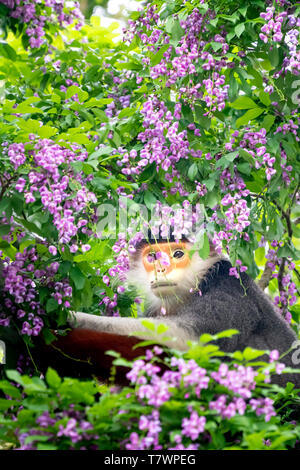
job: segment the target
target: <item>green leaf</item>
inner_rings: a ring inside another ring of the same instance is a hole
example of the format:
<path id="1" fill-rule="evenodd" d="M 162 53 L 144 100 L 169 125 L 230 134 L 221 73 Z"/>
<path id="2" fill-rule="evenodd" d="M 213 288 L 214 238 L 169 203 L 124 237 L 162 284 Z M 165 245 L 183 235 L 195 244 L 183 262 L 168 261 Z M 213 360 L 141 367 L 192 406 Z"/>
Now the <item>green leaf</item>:
<path id="1" fill-rule="evenodd" d="M 196 177 L 198 172 L 198 168 L 196 163 L 193 163 L 190 167 L 188 171 L 188 176 L 191 181 L 194 181 Z"/>
<path id="2" fill-rule="evenodd" d="M 6 373 L 7 377 L 12 381 L 20 384 L 23 385 L 24 383 L 21 375 L 18 371 L 14 370 L 7 370 Z"/>
<path id="3" fill-rule="evenodd" d="M 92 98 L 90 100 L 85 103 L 85 108 L 99 107 L 103 107 L 103 106 L 108 104 L 112 102 L 113 100 L 113 98 L 104 98 L 100 99 Z"/>
<path id="4" fill-rule="evenodd" d="M 22 103 L 16 107 L 14 111 L 15 113 L 22 114 L 36 114 L 38 113 L 43 114 L 43 111 L 39 108 L 30 106 L 25 103 Z"/>
<path id="5" fill-rule="evenodd" d="M 166 44 L 161 47 L 160 48 L 158 52 L 152 56 L 150 60 L 150 64 L 152 67 L 160 63 L 163 58 L 163 54 L 170 48 L 170 45 L 168 44 Z"/>
<path id="6" fill-rule="evenodd" d="M 214 51 L 216 52 L 222 48 L 222 43 L 218 42 L 213 42 L 215 41 L 211 42 L 211 45 Z"/>
<path id="7" fill-rule="evenodd" d="M 232 103 L 229 105 L 235 109 L 245 109 L 256 108 L 257 106 L 257 105 L 252 99 L 245 95 L 239 97 Z"/>
<path id="8" fill-rule="evenodd" d="M 72 85 L 67 90 L 66 94 L 66 98 L 69 99 L 73 97 L 73 96 L 77 94 L 80 103 L 81 103 L 87 100 L 89 96 L 89 94 L 85 91 L 81 90 L 78 86 Z"/>
<path id="9" fill-rule="evenodd" d="M 267 133 L 270 130 L 275 120 L 275 116 L 273 115 L 267 114 L 269 115 L 264 116 L 264 118 L 262 122 L 261 127 L 266 129 Z"/>
<path id="10" fill-rule="evenodd" d="M 169 32 L 171 36 L 170 43 L 175 46 L 177 45 L 182 36 L 183 36 L 184 32 L 183 28 L 180 26 L 180 22 L 179 19 L 176 19 L 172 16 L 170 16 L 167 21 L 166 24 L 166 32 Z"/>
<path id="11" fill-rule="evenodd" d="M 32 222 L 30 222 L 26 220 L 19 218 L 15 217 L 16 221 L 18 222 L 31 232 L 35 233 L 41 236 L 42 237 L 44 237 L 44 235 L 40 229 Z"/>
<path id="12" fill-rule="evenodd" d="M 264 263 L 265 261 L 265 249 L 264 247 L 260 247 L 256 249 L 255 254 L 255 259 L 256 263 L 260 265 Z"/>
<path id="13" fill-rule="evenodd" d="M 147 93 L 148 89 L 146 84 L 144 84 L 138 88 L 134 90 L 133 91 L 134 94 L 143 93 Z"/>
<path id="14" fill-rule="evenodd" d="M 137 110 L 132 108 L 124 108 L 118 115 L 118 119 L 121 119 L 125 117 L 129 117 L 137 113 Z"/>
<path id="15" fill-rule="evenodd" d="M 7 410 L 12 407 L 16 406 L 20 406 L 20 402 L 15 400 L 9 400 L 4 398 L 0 398 L 0 411 L 4 411 Z"/>
<path id="16" fill-rule="evenodd" d="M 106 123 L 110 121 L 109 120 L 107 116 L 103 110 L 96 108 L 92 108 L 93 113 L 99 118 L 102 123 Z"/>
<path id="17" fill-rule="evenodd" d="M 279 258 L 286 257 L 290 257 L 293 259 L 297 259 L 297 252 L 296 252 L 287 245 L 284 246 L 279 248 L 277 252 L 277 254 Z"/>
<path id="18" fill-rule="evenodd" d="M 90 155 L 88 160 L 90 160 L 98 158 L 99 156 L 106 155 L 110 155 L 113 150 L 114 150 L 113 147 L 107 146 L 106 146 L 97 150 Z"/>
<path id="19" fill-rule="evenodd" d="M 51 388 L 56 389 L 60 386 L 61 382 L 61 378 L 59 376 L 56 371 L 49 367 L 46 373 L 46 380 L 48 384 Z"/>
<path id="20" fill-rule="evenodd" d="M 242 14 L 242 16 L 246 17 L 247 9 L 248 9 L 248 5 L 246 5 L 240 8 L 239 9 L 238 11 Z"/>
<path id="21" fill-rule="evenodd" d="M 243 352 L 244 359 L 248 361 L 250 361 L 255 359 L 258 357 L 263 356 L 265 353 L 265 351 L 260 350 L 256 350 L 249 347 L 246 347 Z"/>
<path id="22" fill-rule="evenodd" d="M 155 196 L 148 190 L 146 190 L 144 194 L 144 202 L 147 207 L 147 208 L 151 209 L 152 206 L 156 204 L 157 200 Z"/>
<path id="23" fill-rule="evenodd" d="M 233 354 L 233 358 L 239 361 L 243 361 L 244 359 L 243 353 L 240 351 L 235 351 Z"/>
<path id="24" fill-rule="evenodd" d="M 204 112 L 205 112 L 202 107 L 198 106 L 197 106 L 194 107 L 196 116 L 196 122 L 200 124 L 201 126 L 202 127 L 207 130 L 210 128 L 211 124 L 211 120 L 208 116 L 204 116 Z"/>
<path id="25" fill-rule="evenodd" d="M 252 167 L 248 163 L 244 162 L 246 163 L 241 163 L 237 165 L 237 168 L 240 173 L 245 174 L 249 176 L 250 175 L 252 171 Z"/>
<path id="26" fill-rule="evenodd" d="M 1 43 L 0 46 L 0 54 L 1 56 L 11 60 L 14 61 L 17 59 L 17 55 L 15 51 L 9 44 L 5 43 Z"/>
<path id="27" fill-rule="evenodd" d="M 209 208 L 213 208 L 215 206 L 219 203 L 219 199 L 218 192 L 216 191 L 211 191 L 206 194 L 205 199 L 206 204 Z"/>
<path id="28" fill-rule="evenodd" d="M 275 43 L 273 43 L 272 51 L 271 49 L 268 54 L 268 55 L 270 59 L 272 66 L 277 67 L 279 63 L 280 57 L 279 52 L 279 48 L 277 48 L 277 44 Z"/>
<path id="29" fill-rule="evenodd" d="M 162 334 L 168 331 L 169 329 L 169 327 L 167 325 L 163 324 L 159 324 L 157 327 L 157 332 L 158 334 Z"/>
<path id="30" fill-rule="evenodd" d="M 18 123 L 20 128 L 25 131 L 29 133 L 37 133 L 41 127 L 40 126 L 40 121 L 31 119 L 27 119 L 27 120 L 20 118 Z"/>
<path id="31" fill-rule="evenodd" d="M 207 334 L 206 333 L 201 335 L 199 341 L 201 342 L 199 343 L 205 344 L 210 342 L 216 339 L 215 338 L 213 335 Z"/>
<path id="32" fill-rule="evenodd" d="M 73 135 L 69 135 L 68 139 L 69 141 L 69 142 L 81 144 L 86 145 L 90 144 L 91 142 L 87 136 L 83 134 L 75 134 Z"/>
<path id="33" fill-rule="evenodd" d="M 0 381 L 0 390 L 2 390 L 4 394 L 8 395 L 13 398 L 17 399 L 21 399 L 22 397 L 22 395 L 18 388 L 14 386 L 7 381 L 3 380 L 4 381 Z"/>
<path id="34" fill-rule="evenodd" d="M 47 300 L 46 307 L 46 312 L 49 313 L 54 311 L 58 309 L 58 303 L 56 299 L 52 298 L 51 298 Z"/>
<path id="35" fill-rule="evenodd" d="M 266 106 L 270 106 L 271 102 L 271 100 L 269 94 L 265 92 L 262 89 L 259 93 L 259 98 L 262 103 Z"/>
<path id="36" fill-rule="evenodd" d="M 231 30 L 226 36 L 227 43 L 228 42 L 232 41 L 231 40 L 235 35 L 235 31 L 233 30 Z"/>
<path id="37" fill-rule="evenodd" d="M 59 129 L 46 125 L 45 126 L 39 127 L 36 132 L 41 138 L 50 138 L 56 134 L 57 134 L 58 130 Z"/>
<path id="38" fill-rule="evenodd" d="M 70 268 L 70 276 L 73 281 L 75 285 L 76 289 L 80 290 L 83 289 L 85 282 L 85 277 L 81 270 L 80 270 L 78 266 L 77 266 Z"/>
<path id="39" fill-rule="evenodd" d="M 235 160 L 239 153 L 239 151 L 235 151 L 224 155 L 223 158 L 222 156 L 218 162 L 218 166 L 219 166 L 223 169 L 228 168 L 233 161 Z"/>
<path id="40" fill-rule="evenodd" d="M 239 151 L 235 151 L 224 155 L 223 158 L 230 162 L 233 162 L 236 158 L 239 153 Z"/>
<path id="41" fill-rule="evenodd" d="M 237 25 L 234 30 L 237 37 L 240 37 L 242 33 L 243 33 L 245 29 L 245 24 L 243 23 L 241 23 Z"/>
<path id="42" fill-rule="evenodd" d="M 241 117 L 237 119 L 236 123 L 236 127 L 241 127 L 239 126 L 245 125 L 249 123 L 249 121 L 253 120 L 264 112 L 264 109 L 258 107 L 249 110 Z"/>
<path id="43" fill-rule="evenodd" d="M 241 149 L 240 147 L 239 152 L 239 157 L 243 158 L 245 160 L 250 163 L 253 163 L 253 159 L 252 155 L 248 153 L 245 149 Z"/>
<path id="44" fill-rule="evenodd" d="M 233 336 L 240 333 L 239 332 L 239 331 L 235 329 L 230 329 L 226 330 L 216 334 L 217 338 L 225 338 Z"/>
<path id="45" fill-rule="evenodd" d="M 141 320 L 141 324 L 147 329 L 154 332 L 156 331 L 156 328 L 154 323 L 148 320 Z"/>
<path id="46" fill-rule="evenodd" d="M 216 184 L 216 181 L 214 176 L 211 176 L 208 180 L 204 180 L 202 181 L 205 185 L 208 191 L 208 192 L 212 191 Z"/>
<path id="47" fill-rule="evenodd" d="M 38 452 L 40 450 L 57 450 L 57 446 L 53 444 L 48 444 L 39 443 L 37 444 L 37 448 Z"/>
<path id="48" fill-rule="evenodd" d="M 208 237 L 206 233 L 204 233 L 203 236 L 199 242 L 199 246 L 198 253 L 201 259 L 205 260 L 206 259 L 207 259 L 210 253 L 210 246 Z"/>
<path id="49" fill-rule="evenodd" d="M 6 224 L 4 224 L 0 226 L 0 236 L 1 238 L 4 234 L 4 236 L 9 234 L 10 230 L 10 225 Z"/>

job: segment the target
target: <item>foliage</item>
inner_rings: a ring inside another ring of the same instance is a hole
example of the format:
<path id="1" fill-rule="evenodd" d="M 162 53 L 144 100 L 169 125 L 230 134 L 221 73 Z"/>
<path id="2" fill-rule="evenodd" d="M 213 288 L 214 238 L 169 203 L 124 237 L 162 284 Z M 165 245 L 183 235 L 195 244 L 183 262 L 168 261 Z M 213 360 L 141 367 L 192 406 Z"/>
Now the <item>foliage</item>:
<path id="1" fill-rule="evenodd" d="M 69 310 L 120 315 L 140 315 L 144 308 L 136 292 L 121 285 L 128 267 L 128 252 L 133 250 L 141 228 L 149 227 L 148 211 L 155 209 L 155 218 L 167 232 L 169 219 L 177 222 L 176 235 L 202 223 L 206 231 L 197 238 L 198 253 L 204 258 L 208 255 L 208 236 L 218 251 L 227 253 L 233 263 L 232 276 L 245 270 L 269 290 L 285 318 L 297 329 L 300 307 L 296 303 L 299 250 L 298 236 L 299 200 L 299 8 L 288 1 L 244 0 L 242 7 L 236 0 L 202 1 L 160 1 L 146 4 L 145 10 L 133 13 L 122 42 L 114 42 L 114 25 L 105 30 L 96 16 L 84 25 L 76 7 L 70 15 L 62 1 L 43 0 L 36 2 L 6 0 L 0 2 L 3 37 L 0 47 L 1 112 L 0 207 L 0 239 L 1 275 L 0 338 L 6 342 L 6 369 L 24 368 L 29 356 L 34 361 L 36 335 L 50 343 L 53 329 L 65 331 Z M 29 383 L 45 389 L 45 395 L 53 393 L 52 385 L 32 378 Z M 23 424 L 37 416 L 42 410 L 25 409 Z M 122 404 L 123 391 L 116 399 Z M 92 387 L 76 382 L 76 387 Z M 250 427 L 254 434 L 263 430 Z"/>
<path id="2" fill-rule="evenodd" d="M 218 339 L 204 334 L 201 345 L 195 343 L 185 355 L 174 350 L 172 357 L 160 357 L 163 351 L 157 347 L 147 351 L 146 357 L 138 359 L 131 364 L 131 370 L 128 374 L 131 384 L 120 391 L 89 381 L 85 382 L 69 378 L 60 378 L 53 369 L 48 369 L 44 379 L 22 375 L 15 371 L 7 371 L 8 380 L 0 380 L 0 388 L 8 398 L 0 401 L 0 439 L 22 450 L 119 449 L 137 450 L 162 449 L 176 450 L 233 449 L 286 449 L 294 447 L 300 435 L 300 426 L 290 419 L 285 422 L 276 410 L 280 405 L 282 411 L 290 402 L 298 403 L 299 399 L 291 383 L 284 390 L 277 386 L 266 383 L 270 375 L 281 365 L 276 361 L 268 364 L 259 359 L 263 352 L 247 348 L 242 352 L 232 353 L 232 362 L 222 362 L 223 353 L 209 341 Z M 234 333 L 227 330 L 218 336 L 229 336 Z M 124 364 L 124 360 L 116 359 L 115 363 Z"/>

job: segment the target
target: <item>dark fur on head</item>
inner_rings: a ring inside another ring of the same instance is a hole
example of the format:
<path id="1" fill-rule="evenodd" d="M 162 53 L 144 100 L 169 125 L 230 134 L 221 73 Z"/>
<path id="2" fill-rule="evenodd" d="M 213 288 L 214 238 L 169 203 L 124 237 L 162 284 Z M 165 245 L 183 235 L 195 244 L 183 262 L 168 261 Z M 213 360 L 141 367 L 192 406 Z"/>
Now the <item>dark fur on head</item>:
<path id="1" fill-rule="evenodd" d="M 173 233 L 168 237 L 166 237 L 161 234 L 161 230 L 159 230 L 159 234 L 158 235 L 154 235 L 151 229 L 152 228 L 149 228 L 146 236 L 135 245 L 136 252 L 137 251 L 139 251 L 146 246 L 160 243 L 183 242 L 189 242 L 190 240 L 185 236 L 183 236 L 179 239 L 174 237 Z"/>

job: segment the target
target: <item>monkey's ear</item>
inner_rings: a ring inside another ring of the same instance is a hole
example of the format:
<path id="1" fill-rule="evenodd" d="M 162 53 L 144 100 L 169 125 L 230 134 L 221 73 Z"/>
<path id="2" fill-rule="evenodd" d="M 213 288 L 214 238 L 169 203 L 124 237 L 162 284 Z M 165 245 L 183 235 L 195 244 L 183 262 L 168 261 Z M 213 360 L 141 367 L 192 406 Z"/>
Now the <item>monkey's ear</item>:
<path id="1" fill-rule="evenodd" d="M 106 381 L 110 378 L 112 363 L 115 358 L 105 353 L 111 350 L 118 352 L 124 358 L 128 360 L 133 360 L 139 356 L 143 356 L 149 347 L 139 347 L 132 349 L 143 340 L 138 338 L 86 329 L 75 328 L 69 332 L 66 336 L 59 336 L 54 342 L 49 345 L 39 346 L 39 354 L 36 360 L 41 368 L 45 370 L 49 366 L 55 369 L 60 375 L 76 377 L 89 378 L 95 376 L 102 381 Z M 125 374 L 130 370 L 123 366 L 118 366 L 116 370 L 115 382 L 122 385 L 129 384 Z"/>

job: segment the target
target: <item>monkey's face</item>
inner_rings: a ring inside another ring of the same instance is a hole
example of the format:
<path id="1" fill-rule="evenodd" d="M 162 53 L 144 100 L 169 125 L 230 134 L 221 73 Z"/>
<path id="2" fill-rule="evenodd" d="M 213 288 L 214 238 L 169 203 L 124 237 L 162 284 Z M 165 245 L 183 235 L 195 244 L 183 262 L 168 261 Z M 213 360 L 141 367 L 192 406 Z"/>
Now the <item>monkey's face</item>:
<path id="1" fill-rule="evenodd" d="M 173 242 L 168 243 L 159 243 L 148 246 L 145 247 L 142 252 L 142 259 L 144 268 L 147 274 L 149 286 L 154 295 L 158 297 L 165 297 L 173 294 L 181 288 L 180 284 L 183 280 L 186 272 L 191 262 L 189 255 L 189 244 L 184 242 L 179 243 Z"/>
<path id="2" fill-rule="evenodd" d="M 199 283 L 206 274 L 209 269 L 220 257 L 212 249 L 208 258 L 204 260 L 200 257 L 196 248 L 190 241 L 182 241 L 178 243 L 174 242 L 163 242 L 144 245 L 130 256 L 130 268 L 127 274 L 127 282 L 139 288 L 142 292 L 148 305 L 149 311 L 160 312 L 162 305 L 166 310 L 167 315 L 177 310 L 175 305 L 180 304 L 189 298 L 192 292 L 196 292 L 199 288 Z"/>

